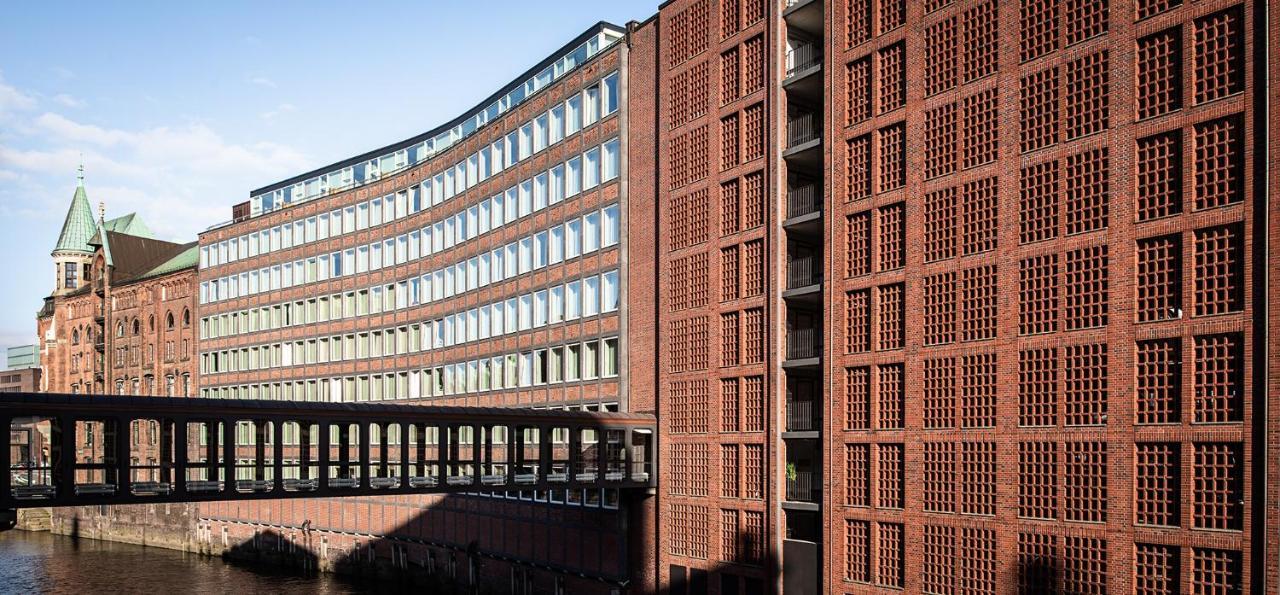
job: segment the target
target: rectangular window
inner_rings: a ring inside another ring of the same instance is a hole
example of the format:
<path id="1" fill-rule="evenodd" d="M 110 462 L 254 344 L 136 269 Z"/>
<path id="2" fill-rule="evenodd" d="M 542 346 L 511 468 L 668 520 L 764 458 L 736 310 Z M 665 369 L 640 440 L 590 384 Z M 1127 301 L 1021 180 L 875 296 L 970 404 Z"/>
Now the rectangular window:
<path id="1" fill-rule="evenodd" d="M 565 106 L 566 129 L 565 134 L 567 136 L 572 135 L 582 128 L 582 103 L 581 96 L 576 94 L 567 100 Z"/>
<path id="2" fill-rule="evenodd" d="M 601 113 L 604 117 L 617 111 L 619 104 L 619 74 L 616 72 L 606 76 L 602 82 L 603 96 Z"/>
<path id="3" fill-rule="evenodd" d="M 619 301 L 620 291 L 617 271 L 610 271 L 602 275 L 601 312 L 608 312 L 616 311 L 619 307 Z"/>
<path id="4" fill-rule="evenodd" d="M 620 145 L 619 140 L 615 138 L 605 143 L 602 147 L 603 153 L 601 179 L 607 181 L 614 179 L 619 175 L 620 163 Z"/>
<path id="5" fill-rule="evenodd" d="M 584 317 L 596 315 L 599 311 L 599 277 L 593 275 L 582 279 L 582 290 L 583 300 L 582 313 Z"/>
<path id="6" fill-rule="evenodd" d="M 573 219 L 565 223 L 565 258 L 566 260 L 578 257 L 582 252 L 582 236 L 581 231 L 582 227 L 581 220 L 577 219 Z"/>
<path id="7" fill-rule="evenodd" d="M 582 250 L 583 254 L 592 252 L 598 249 L 600 244 L 600 212 L 592 212 L 583 216 L 582 239 Z"/>
<path id="8" fill-rule="evenodd" d="M 620 210 L 619 206 L 615 204 L 605 208 L 602 212 L 603 214 L 603 229 L 602 246 L 606 247 L 615 245 L 619 242 L 620 236 Z"/>
<path id="9" fill-rule="evenodd" d="M 565 320 L 574 320 L 580 318 L 582 305 L 581 296 L 580 281 L 574 281 L 565 284 Z"/>
<path id="10" fill-rule="evenodd" d="M 592 148 L 584 153 L 583 158 L 583 183 L 582 185 L 584 190 L 593 188 L 599 184 L 600 180 L 600 148 Z"/>
<path id="11" fill-rule="evenodd" d="M 583 127 L 589 126 L 598 120 L 600 111 L 600 89 L 594 86 L 586 88 L 583 92 Z"/>
<path id="12" fill-rule="evenodd" d="M 565 193 L 568 198 L 576 195 L 583 189 L 582 184 L 582 165 L 580 157 L 574 157 L 566 162 L 565 166 L 566 168 Z"/>

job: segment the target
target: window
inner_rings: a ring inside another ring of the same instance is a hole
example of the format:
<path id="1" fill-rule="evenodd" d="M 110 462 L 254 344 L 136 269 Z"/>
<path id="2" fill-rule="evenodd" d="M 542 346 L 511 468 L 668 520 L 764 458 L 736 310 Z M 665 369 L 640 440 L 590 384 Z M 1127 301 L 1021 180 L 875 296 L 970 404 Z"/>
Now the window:
<path id="1" fill-rule="evenodd" d="M 564 240 L 564 227 L 559 225 L 549 229 L 548 252 L 548 264 L 556 264 L 560 262 L 565 258 L 564 251 L 565 247 Z"/>
<path id="2" fill-rule="evenodd" d="M 600 212 L 592 212 L 583 216 L 582 241 L 582 252 L 587 253 L 592 252 L 598 249 L 600 245 Z"/>
<path id="3" fill-rule="evenodd" d="M 548 140 L 549 144 L 554 144 L 559 142 L 565 137 L 565 106 L 561 104 L 554 107 L 548 112 L 549 120 L 549 136 Z"/>
<path id="4" fill-rule="evenodd" d="M 582 227 L 581 220 L 577 219 L 573 219 L 565 223 L 565 260 L 575 258 L 581 254 L 582 250 L 582 238 L 581 231 Z"/>
<path id="5" fill-rule="evenodd" d="M 618 271 L 610 271 L 602 275 L 601 312 L 612 312 L 619 308 L 619 294 Z"/>
<path id="6" fill-rule="evenodd" d="M 593 188 L 599 184 L 600 180 L 600 148 L 592 148 L 584 153 L 583 158 L 583 189 L 588 189 Z"/>
<path id="7" fill-rule="evenodd" d="M 615 112 L 619 106 L 619 91 L 618 87 L 619 81 L 619 75 L 615 72 L 604 78 L 602 82 L 603 93 L 602 114 L 606 116 Z"/>
<path id="8" fill-rule="evenodd" d="M 596 315 L 599 311 L 599 277 L 593 276 L 582 279 L 582 288 L 583 300 L 582 313 L 584 317 Z"/>
<path id="9" fill-rule="evenodd" d="M 619 242 L 620 234 L 620 213 L 619 206 L 615 204 L 605 208 L 602 212 L 603 214 L 603 231 L 602 246 L 606 247 L 615 245 Z"/>
<path id="10" fill-rule="evenodd" d="M 620 161 L 620 145 L 619 140 L 615 138 L 605 143 L 602 147 L 603 153 L 601 179 L 607 181 L 614 179 L 619 175 Z"/>
<path id="11" fill-rule="evenodd" d="M 566 194 L 565 177 L 565 167 L 562 163 L 554 167 L 550 170 L 549 177 L 548 200 L 549 204 L 555 204 L 563 200 Z"/>
<path id="12" fill-rule="evenodd" d="M 565 284 L 565 292 L 566 296 L 564 320 L 574 320 L 580 317 L 582 304 L 581 299 L 580 281 L 574 281 Z"/>
<path id="13" fill-rule="evenodd" d="M 568 136 L 573 134 L 582 128 L 582 120 L 581 95 L 575 95 L 566 101 L 565 107 L 566 127 L 565 135 Z"/>
<path id="14" fill-rule="evenodd" d="M 568 198 L 577 195 L 582 189 L 582 167 L 581 158 L 575 157 L 565 163 L 566 171 L 565 194 Z"/>
<path id="15" fill-rule="evenodd" d="M 593 86 L 585 89 L 583 93 L 583 127 L 589 126 L 597 121 L 599 117 L 600 103 L 600 91 L 599 87 Z"/>
<path id="16" fill-rule="evenodd" d="M 565 319 L 565 310 L 564 287 L 557 285 L 549 290 L 549 322 L 553 324 L 561 322 Z"/>

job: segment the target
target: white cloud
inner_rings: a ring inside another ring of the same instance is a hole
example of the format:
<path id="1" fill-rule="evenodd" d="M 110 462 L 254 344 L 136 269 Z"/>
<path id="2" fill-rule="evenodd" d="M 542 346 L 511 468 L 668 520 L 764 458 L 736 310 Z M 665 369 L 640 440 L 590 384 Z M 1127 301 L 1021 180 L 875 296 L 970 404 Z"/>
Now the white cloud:
<path id="1" fill-rule="evenodd" d="M 278 87 L 277 83 L 271 79 L 263 76 L 259 76 L 248 79 L 248 82 L 256 85 L 274 89 Z"/>
<path id="2" fill-rule="evenodd" d="M 36 106 L 36 99 L 31 95 L 24 93 L 16 88 L 6 83 L 1 75 L 0 78 L 0 116 L 4 116 L 7 112 L 13 112 L 30 110 Z"/>
<path id="3" fill-rule="evenodd" d="M 41 220 L 61 216 L 74 187 L 76 166 L 83 162 L 91 202 L 105 201 L 109 217 L 137 211 L 158 236 L 180 242 L 193 241 L 198 232 L 230 217 L 230 206 L 246 199 L 248 190 L 306 169 L 311 164 L 302 153 L 290 147 L 270 142 L 233 142 L 205 123 L 193 122 L 139 129 L 112 128 L 84 122 L 53 111 L 32 112 L 33 99 L 19 103 L 29 113 L 15 113 L 11 129 L 22 132 L 21 136 L 0 139 L 0 215 Z M 280 104 L 270 117 L 297 109 L 290 104 Z M 10 86 L 8 97 L 32 97 Z"/>
<path id="4" fill-rule="evenodd" d="M 127 134 L 121 131 L 112 131 L 93 125 L 78 123 L 58 114 L 47 112 L 35 118 L 33 122 L 37 128 L 37 134 L 42 132 L 61 141 L 67 141 L 75 143 L 88 143 L 104 146 L 114 146 L 127 139 Z"/>
<path id="5" fill-rule="evenodd" d="M 85 101 L 74 97 L 68 94 L 62 93 L 64 94 L 58 94 L 52 97 L 52 100 L 64 106 L 72 108 L 82 108 L 87 105 Z"/>
<path id="6" fill-rule="evenodd" d="M 279 105 L 273 110 L 262 113 L 260 117 L 265 120 L 271 120 L 282 114 L 296 111 L 296 106 L 288 103 L 284 103 Z"/>

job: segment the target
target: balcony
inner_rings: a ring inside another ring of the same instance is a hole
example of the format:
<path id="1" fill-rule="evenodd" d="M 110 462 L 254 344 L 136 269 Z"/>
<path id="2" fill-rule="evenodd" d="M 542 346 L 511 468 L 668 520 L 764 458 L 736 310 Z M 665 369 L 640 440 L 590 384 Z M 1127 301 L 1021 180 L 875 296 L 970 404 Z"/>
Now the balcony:
<path id="1" fill-rule="evenodd" d="M 822 353 L 822 343 L 821 330 L 816 321 L 808 325 L 790 325 L 787 331 L 786 348 L 786 357 L 783 363 L 784 367 L 797 368 L 818 367 Z"/>
<path id="2" fill-rule="evenodd" d="M 805 433 L 821 431 L 821 417 L 815 401 L 810 399 L 802 400 L 789 399 L 787 403 L 786 416 L 786 433 Z"/>
<path id="3" fill-rule="evenodd" d="M 823 278 L 823 267 L 822 254 L 806 247 L 796 246 L 790 246 L 787 264 L 786 290 L 782 293 L 784 298 L 814 301 L 821 297 L 821 293 Z"/>
<path id="4" fill-rule="evenodd" d="M 821 120 L 816 113 L 809 111 L 801 111 L 791 113 L 788 122 L 788 151 L 794 150 L 815 142 L 820 142 L 821 132 Z"/>
<path id="5" fill-rule="evenodd" d="M 788 462 L 786 488 L 786 501 L 796 503 L 820 504 L 822 490 L 820 474 L 810 469 L 796 467 Z"/>
<path id="6" fill-rule="evenodd" d="M 786 380 L 786 412 L 783 436 L 786 440 L 803 439 L 819 439 L 822 428 L 822 402 L 821 376 L 793 370 L 788 372 Z M 800 444 L 789 444 L 787 449 L 800 448 Z"/>
<path id="7" fill-rule="evenodd" d="M 804 288 L 809 286 L 821 284 L 823 279 L 822 274 L 822 263 L 821 254 L 813 251 L 805 250 L 791 253 L 788 263 L 787 289 L 794 289 Z"/>
<path id="8" fill-rule="evenodd" d="M 815 239 L 820 238 L 823 230 L 821 222 L 823 206 L 822 184 L 803 178 L 792 177 L 789 183 L 787 193 L 787 217 L 782 223 L 783 227 L 790 233 L 811 235 Z"/>
<path id="9" fill-rule="evenodd" d="M 817 43 L 805 40 L 789 39 L 788 44 L 790 48 L 786 54 L 786 76 L 783 84 L 786 86 L 821 69 L 823 58 L 821 48 Z"/>
<path id="10" fill-rule="evenodd" d="M 823 78 L 821 74 L 823 63 L 821 44 L 806 40 L 792 38 L 788 39 L 785 60 L 786 71 L 782 84 L 791 100 L 800 99 L 820 105 L 823 99 Z"/>
<path id="11" fill-rule="evenodd" d="M 103 295 L 105 291 L 105 282 L 103 277 L 99 275 L 99 277 L 93 280 L 93 286 L 95 293 L 99 295 Z"/>
<path id="12" fill-rule="evenodd" d="M 798 185 L 788 187 L 788 220 L 804 217 L 814 214 L 820 214 L 823 206 L 817 183 L 811 182 L 803 182 Z"/>
<path id="13" fill-rule="evenodd" d="M 103 339 L 99 337 L 94 343 L 95 350 L 100 353 L 105 352 L 105 343 Z"/>
<path id="14" fill-rule="evenodd" d="M 806 171 L 819 176 L 821 172 L 821 140 L 822 118 L 819 112 L 793 109 L 788 119 L 787 126 L 787 144 L 783 156 L 788 162 L 789 169 L 793 171 Z"/>

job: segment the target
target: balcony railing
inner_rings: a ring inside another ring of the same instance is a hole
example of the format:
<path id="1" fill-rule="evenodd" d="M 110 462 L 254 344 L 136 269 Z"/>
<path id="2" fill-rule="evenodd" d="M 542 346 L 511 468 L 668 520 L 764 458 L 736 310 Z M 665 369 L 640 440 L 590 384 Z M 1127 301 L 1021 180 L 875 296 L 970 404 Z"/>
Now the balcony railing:
<path id="1" fill-rule="evenodd" d="M 821 64 L 822 58 L 821 49 L 819 45 L 811 42 L 799 42 L 786 52 L 787 77 L 796 73 Z"/>
<path id="2" fill-rule="evenodd" d="M 788 268 L 787 289 L 794 289 L 822 283 L 822 263 L 820 254 L 812 252 L 791 255 L 788 262 Z"/>
<path id="3" fill-rule="evenodd" d="M 815 503 L 819 502 L 821 495 L 820 477 L 814 472 L 810 470 L 789 471 L 786 484 L 787 490 L 787 500 L 794 502 L 810 502 Z"/>
<path id="4" fill-rule="evenodd" d="M 803 359 L 820 357 L 822 349 L 821 330 L 815 327 L 793 327 L 788 329 L 787 340 L 787 359 Z"/>
<path id="5" fill-rule="evenodd" d="M 804 400 L 787 400 L 786 431 L 795 432 L 820 431 L 820 425 L 814 400 L 809 399 Z"/>
<path id="6" fill-rule="evenodd" d="M 788 121 L 788 149 L 816 140 L 820 137 L 820 120 L 814 112 L 798 112 L 791 115 Z"/>
<path id="7" fill-rule="evenodd" d="M 822 206 L 816 184 L 811 182 L 797 187 L 788 188 L 788 217 L 792 218 L 806 215 L 820 211 Z"/>

